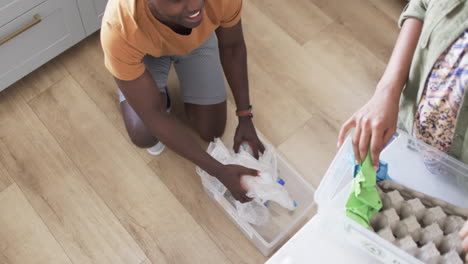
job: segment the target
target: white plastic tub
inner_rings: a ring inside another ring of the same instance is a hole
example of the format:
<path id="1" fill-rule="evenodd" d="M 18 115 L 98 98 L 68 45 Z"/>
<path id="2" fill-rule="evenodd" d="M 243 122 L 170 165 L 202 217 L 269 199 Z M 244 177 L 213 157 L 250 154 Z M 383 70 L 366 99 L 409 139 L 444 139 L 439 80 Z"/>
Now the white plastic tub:
<path id="1" fill-rule="evenodd" d="M 269 203 L 268 207 L 271 217 L 269 222 L 262 226 L 252 225 L 240 218 L 233 203 L 229 202 L 232 199 L 227 199 L 230 194 L 224 186 L 220 185 L 220 182 L 211 177 L 206 180 L 202 179 L 202 183 L 206 192 L 229 217 L 264 255 L 268 256 L 282 244 L 286 239 L 292 235 L 292 232 L 298 228 L 300 224 L 304 223 L 311 214 L 314 204 L 314 189 L 302 178 L 300 174 L 289 165 L 285 159 L 278 155 L 277 160 L 277 164 L 280 178 L 285 181 L 285 187 L 294 201 L 298 204 L 295 210 L 291 212 L 284 208 L 273 202 Z"/>
<path id="2" fill-rule="evenodd" d="M 376 263 L 376 258 L 379 262 L 396 264 L 400 263 L 421 264 L 422 262 L 398 248 L 371 231 L 363 227 L 345 216 L 345 204 L 347 200 L 353 175 L 353 162 L 351 138 L 349 136 L 343 146 L 338 152 L 315 193 L 315 201 L 318 206 L 318 213 L 289 241 L 267 262 L 268 264 L 309 263 L 313 261 L 320 261 L 320 263 L 340 263 L 346 258 L 347 263 Z M 389 164 L 389 175 L 394 181 L 412 189 L 440 199 L 463 208 L 468 208 L 468 166 L 445 154 L 399 131 L 392 141 L 384 150 L 381 155 L 381 159 Z M 354 250 L 358 248 L 363 250 Z"/>

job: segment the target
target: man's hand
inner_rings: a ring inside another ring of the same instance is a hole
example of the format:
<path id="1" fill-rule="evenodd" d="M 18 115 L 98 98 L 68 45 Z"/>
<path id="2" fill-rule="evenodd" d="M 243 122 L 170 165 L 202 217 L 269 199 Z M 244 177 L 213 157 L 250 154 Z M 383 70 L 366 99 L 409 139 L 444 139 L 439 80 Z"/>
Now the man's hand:
<path id="1" fill-rule="evenodd" d="M 466 221 L 464 226 L 459 233 L 462 241 L 462 246 L 465 252 L 466 252 L 465 257 L 465 263 L 467 263 L 468 261 L 468 221 Z"/>
<path id="2" fill-rule="evenodd" d="M 250 106 L 249 87 L 247 69 L 247 52 L 243 34 L 241 20 L 238 24 L 230 28 L 224 28 L 220 27 L 216 31 L 218 38 L 220 57 L 226 77 L 231 88 L 236 104 L 237 109 L 245 110 Z M 259 156 L 259 152 L 263 152 L 265 148 L 257 136 L 254 126 L 250 117 L 239 117 L 239 122 L 234 139 L 234 150 L 238 153 L 240 145 L 244 142 L 247 142 L 250 146 L 253 152 L 253 154 L 257 159 Z"/>
<path id="3" fill-rule="evenodd" d="M 248 143 L 252 151 L 255 158 L 258 159 L 259 157 L 259 153 L 263 153 L 266 149 L 258 137 L 254 126 L 251 117 L 240 117 L 238 126 L 235 133 L 234 140 L 234 150 L 237 154 L 239 151 L 240 145 L 244 142 Z"/>
<path id="4" fill-rule="evenodd" d="M 216 176 L 227 188 L 231 193 L 235 199 L 243 203 L 253 200 L 246 195 L 247 191 L 245 187 L 242 186 L 240 181 L 242 176 L 246 175 L 247 176 L 258 176 L 258 171 L 253 169 L 246 168 L 242 166 L 238 165 L 224 165 L 220 172 Z"/>
<path id="5" fill-rule="evenodd" d="M 372 161 L 375 170 L 377 170 L 379 163 L 379 156 L 385 145 L 392 137 L 396 131 L 398 112 L 398 100 L 393 100 L 381 94 L 376 93 L 370 100 L 349 119 L 345 122 L 340 131 L 339 135 L 338 146 L 341 146 L 347 133 L 352 127 L 356 127 L 353 137 L 353 147 L 356 160 L 358 164 L 363 161 L 366 157 L 370 146 Z"/>

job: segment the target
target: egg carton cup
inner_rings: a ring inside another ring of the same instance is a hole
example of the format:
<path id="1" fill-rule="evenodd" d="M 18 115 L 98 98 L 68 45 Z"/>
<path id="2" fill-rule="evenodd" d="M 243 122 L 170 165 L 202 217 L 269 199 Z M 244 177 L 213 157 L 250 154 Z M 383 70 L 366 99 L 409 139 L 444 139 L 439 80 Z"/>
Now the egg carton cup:
<path id="1" fill-rule="evenodd" d="M 458 233 L 461 229 L 464 223 L 468 218 L 468 209 L 455 206 L 444 201 L 410 189 L 402 185 L 389 181 L 383 181 L 377 184 L 383 205 L 381 210 L 372 217 L 371 222 L 371 229 L 384 239 L 392 243 L 401 249 L 425 263 L 436 264 L 453 264 L 464 263 L 465 254 L 461 246 L 461 241 Z"/>

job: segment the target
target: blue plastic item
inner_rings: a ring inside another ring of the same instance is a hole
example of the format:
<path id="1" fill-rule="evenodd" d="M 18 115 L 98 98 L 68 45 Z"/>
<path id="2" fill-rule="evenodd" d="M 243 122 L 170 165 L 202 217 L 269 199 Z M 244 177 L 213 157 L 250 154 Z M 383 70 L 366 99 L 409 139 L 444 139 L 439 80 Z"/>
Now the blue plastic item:
<path id="1" fill-rule="evenodd" d="M 388 180 L 393 181 L 393 179 L 389 176 L 388 171 L 388 163 L 384 162 L 385 161 L 380 161 L 379 164 L 379 168 L 376 173 L 377 173 L 376 178 L 377 176 L 377 182 Z M 354 166 L 354 170 L 353 175 L 355 178 L 357 174 L 360 170 L 361 169 L 359 164 L 355 164 Z"/>
<path id="2" fill-rule="evenodd" d="M 278 179 L 277 183 L 283 186 L 285 185 L 285 181 L 284 180 L 280 178 L 281 179 Z M 265 207 L 268 207 L 270 201 L 265 201 L 264 204 Z M 295 201 L 293 201 L 294 207 L 297 207 L 297 202 Z"/>

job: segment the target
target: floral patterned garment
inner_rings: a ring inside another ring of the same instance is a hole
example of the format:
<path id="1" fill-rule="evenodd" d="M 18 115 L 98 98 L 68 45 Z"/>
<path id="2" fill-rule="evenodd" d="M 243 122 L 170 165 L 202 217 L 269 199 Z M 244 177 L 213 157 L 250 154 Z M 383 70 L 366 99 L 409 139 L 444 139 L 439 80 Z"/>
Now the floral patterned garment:
<path id="1" fill-rule="evenodd" d="M 416 115 L 414 127 L 414 136 L 446 153 L 449 152 L 453 138 L 460 105 L 463 101 L 465 90 L 468 86 L 468 56 L 464 56 L 468 51 L 468 30 L 466 30 L 446 51 L 439 56 L 428 78 Z"/>

